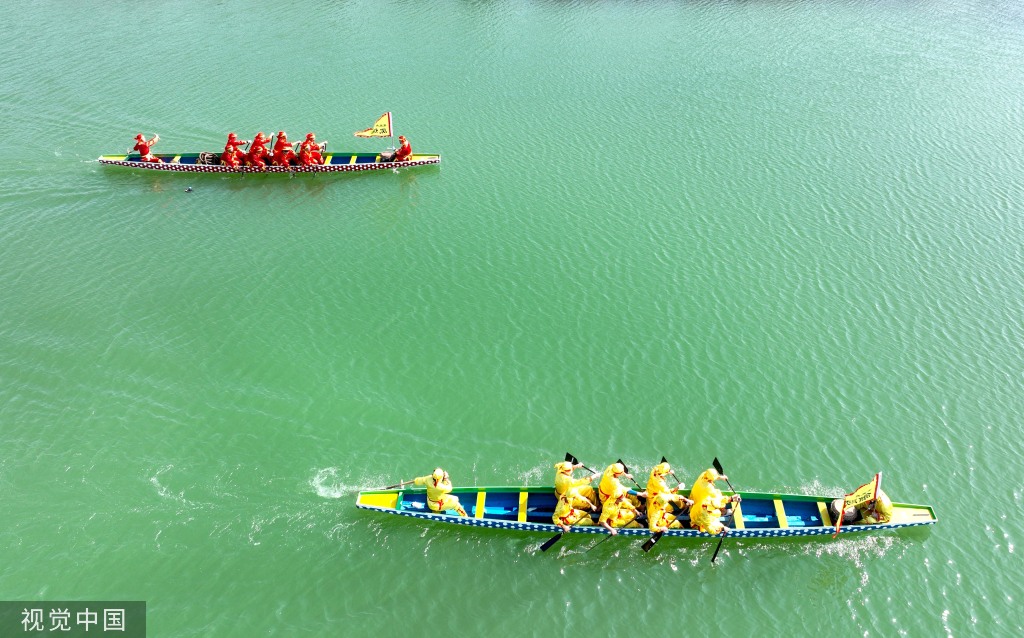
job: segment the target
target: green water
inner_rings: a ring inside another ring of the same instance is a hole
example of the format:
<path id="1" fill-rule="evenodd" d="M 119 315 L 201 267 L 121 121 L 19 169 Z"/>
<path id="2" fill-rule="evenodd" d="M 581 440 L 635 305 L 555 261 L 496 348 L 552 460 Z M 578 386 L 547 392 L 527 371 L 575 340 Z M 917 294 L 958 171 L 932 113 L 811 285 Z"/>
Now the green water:
<path id="1" fill-rule="evenodd" d="M 150 636 L 539 635 L 784 634 L 854 636 L 1020 635 L 1022 504 L 1024 197 L 1024 9 L 1010 0 L 708 2 L 239 2 L 10 2 L 0 50 L 0 95 L 6 126 L 0 141 L 0 600 L 146 600 Z M 594 468 L 621 458 L 643 475 L 665 454 L 688 483 L 717 456 L 739 490 L 841 494 L 880 472 L 893 500 L 934 505 L 941 521 L 929 531 L 830 541 L 727 541 L 713 566 L 711 545 L 666 539 L 646 555 L 635 540 L 568 537 L 547 554 L 536 551 L 547 536 L 435 525 L 355 509 L 355 489 L 399 482 L 443 465 L 459 485 L 545 484 L 567 450 Z M 220 150 L 227 132 L 316 132 L 333 150 L 378 150 L 380 142 L 351 137 L 389 109 L 416 151 L 442 153 L 441 166 L 376 174 L 281 177 L 148 174 L 97 165 L 98 154 L 123 152 L 137 132 L 160 133 L 159 152 Z"/>

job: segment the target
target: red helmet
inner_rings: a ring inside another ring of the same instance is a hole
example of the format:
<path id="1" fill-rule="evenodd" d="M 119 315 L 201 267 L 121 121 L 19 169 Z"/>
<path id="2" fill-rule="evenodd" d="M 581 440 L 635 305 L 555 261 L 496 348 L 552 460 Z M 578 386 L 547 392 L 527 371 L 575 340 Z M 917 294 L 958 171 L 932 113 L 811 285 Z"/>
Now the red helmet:
<path id="1" fill-rule="evenodd" d="M 285 137 L 286 135 L 284 131 L 279 131 L 277 135 L 279 136 L 277 137 Z"/>
<path id="2" fill-rule="evenodd" d="M 137 140 L 143 140 L 144 138 L 143 134 L 139 133 L 141 134 L 136 135 L 135 138 Z"/>
<path id="3" fill-rule="evenodd" d="M 315 139 L 315 137 L 314 133 L 311 132 L 307 134 L 306 139 Z"/>
<path id="4" fill-rule="evenodd" d="M 398 140 L 405 141 L 406 139 L 404 135 L 400 135 Z"/>
<path id="5" fill-rule="evenodd" d="M 237 137 L 235 133 L 234 132 L 230 132 L 228 135 L 229 140 L 230 139 L 234 139 Z"/>

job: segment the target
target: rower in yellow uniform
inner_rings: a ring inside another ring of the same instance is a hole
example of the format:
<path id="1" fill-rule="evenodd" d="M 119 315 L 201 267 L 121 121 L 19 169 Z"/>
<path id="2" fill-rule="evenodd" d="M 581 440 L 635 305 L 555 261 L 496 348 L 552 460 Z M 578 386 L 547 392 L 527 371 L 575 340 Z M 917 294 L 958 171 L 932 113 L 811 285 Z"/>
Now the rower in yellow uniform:
<path id="1" fill-rule="evenodd" d="M 652 532 L 663 532 L 670 528 L 677 529 L 683 527 L 683 521 L 677 520 L 688 512 L 692 502 L 680 494 L 674 494 L 670 492 L 663 492 L 654 497 L 648 496 L 647 503 L 647 512 L 649 528 Z"/>
<path id="2" fill-rule="evenodd" d="M 555 495 L 559 498 L 569 490 L 574 489 L 577 495 L 573 503 L 575 507 L 589 509 L 594 503 L 596 497 L 595 492 L 591 484 L 599 475 L 595 473 L 587 477 L 577 479 L 572 476 L 573 469 L 583 468 L 583 464 L 574 464 L 569 461 L 564 461 L 555 464 L 556 472 L 554 482 Z"/>
<path id="3" fill-rule="evenodd" d="M 638 528 L 642 526 L 637 519 L 641 516 L 641 512 L 631 501 L 629 491 L 620 486 L 607 498 L 603 504 L 598 523 L 612 535 L 617 535 L 617 528 Z"/>
<path id="4" fill-rule="evenodd" d="M 690 523 L 691 527 L 705 533 L 716 535 L 720 534 L 725 530 L 725 526 L 720 520 L 722 513 L 722 509 L 714 505 L 714 497 L 707 495 L 700 503 L 693 506 L 690 511 Z"/>
<path id="5" fill-rule="evenodd" d="M 618 496 L 620 492 L 624 492 L 625 497 L 635 508 L 640 506 L 640 497 L 646 497 L 646 492 L 639 492 L 626 488 L 620 481 L 620 477 L 626 477 L 632 480 L 633 478 L 630 474 L 626 473 L 625 467 L 622 463 L 616 462 L 607 467 L 602 476 L 599 486 L 599 496 L 602 506 L 613 496 Z"/>
<path id="6" fill-rule="evenodd" d="M 654 498 L 660 494 L 665 493 L 676 494 L 685 487 L 683 483 L 680 483 L 674 487 L 670 487 L 667 483 L 666 478 L 672 471 L 671 467 L 668 463 L 663 461 L 652 468 L 647 485 L 647 490 L 648 499 Z"/>
<path id="7" fill-rule="evenodd" d="M 414 479 L 414 484 L 418 486 L 426 486 L 428 507 L 432 512 L 443 513 L 447 510 L 456 510 L 460 516 L 466 517 L 467 513 L 460 503 L 458 497 L 450 494 L 453 488 L 449 475 L 442 468 L 436 468 L 432 474 Z"/>
<path id="8" fill-rule="evenodd" d="M 727 480 L 726 475 L 720 475 L 717 470 L 713 468 L 709 468 L 701 474 L 695 482 L 690 492 L 689 498 L 697 506 L 701 505 L 704 501 L 706 497 L 711 497 L 711 503 L 712 507 L 723 510 L 731 503 L 737 503 L 741 501 L 741 497 L 738 494 L 731 497 L 724 496 L 720 490 L 713 484 L 718 480 Z M 726 514 L 730 513 L 731 509 L 724 512 Z"/>
<path id="9" fill-rule="evenodd" d="M 860 522 L 867 524 L 882 524 L 890 522 L 893 514 L 893 506 L 891 500 L 881 489 L 877 489 L 875 499 L 858 506 L 858 509 L 862 518 Z"/>
<path id="10" fill-rule="evenodd" d="M 664 461 L 653 467 L 647 484 L 647 513 L 649 528 L 654 532 L 662 532 L 670 527 L 675 528 L 681 527 L 681 522 L 675 519 L 686 511 L 693 502 L 677 493 L 686 486 L 680 482 L 675 488 L 668 485 L 665 477 L 672 473 L 671 465 Z"/>
<path id="11" fill-rule="evenodd" d="M 563 492 L 559 497 L 552 518 L 554 523 L 566 532 L 570 532 L 570 526 L 593 526 L 594 522 L 590 512 L 598 510 L 596 504 L 585 498 L 577 487 L 571 487 Z M 580 502 L 587 503 L 586 510 L 575 505 Z"/>

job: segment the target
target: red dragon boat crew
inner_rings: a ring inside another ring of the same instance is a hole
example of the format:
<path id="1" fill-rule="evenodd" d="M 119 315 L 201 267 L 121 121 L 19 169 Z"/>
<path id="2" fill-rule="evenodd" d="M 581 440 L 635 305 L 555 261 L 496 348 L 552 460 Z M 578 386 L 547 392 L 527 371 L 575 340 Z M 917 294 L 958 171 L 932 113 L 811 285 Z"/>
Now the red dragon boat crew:
<path id="1" fill-rule="evenodd" d="M 155 134 L 148 142 L 141 133 L 135 137 L 136 143 L 132 150 L 138 151 L 141 157 L 139 161 L 150 162 L 162 162 L 159 158 L 152 154 L 150 148 L 160 140 L 159 135 Z"/>
<path id="2" fill-rule="evenodd" d="M 277 135 L 278 138 L 274 145 L 272 163 L 276 166 L 288 166 L 296 160 L 296 156 L 292 148 L 292 144 L 288 141 L 285 131 L 279 131 Z"/>
<path id="3" fill-rule="evenodd" d="M 467 512 L 461 505 L 458 498 L 450 494 L 453 488 L 449 475 L 442 468 L 436 468 L 431 475 L 415 478 L 414 484 L 420 486 L 426 486 L 428 507 L 432 512 L 443 513 L 447 510 L 456 510 L 460 516 L 467 517 Z"/>
<path id="4" fill-rule="evenodd" d="M 411 145 L 404 135 L 400 135 L 399 138 L 400 146 L 395 155 L 394 161 L 398 162 L 403 161 L 408 161 L 411 159 L 412 153 Z"/>
<path id="5" fill-rule="evenodd" d="M 319 165 L 323 163 L 323 158 L 321 152 L 322 146 L 316 143 L 315 133 L 310 132 L 301 144 L 298 157 L 300 165 L 305 166 Z"/>
<path id="6" fill-rule="evenodd" d="M 266 146 L 270 139 L 260 130 L 253 140 L 246 158 L 247 165 L 256 167 L 264 170 L 267 164 L 271 159 L 271 155 Z"/>
<path id="7" fill-rule="evenodd" d="M 239 140 L 234 132 L 228 133 L 228 138 L 221 157 L 221 161 L 222 165 L 233 167 L 240 167 L 245 158 L 245 153 L 238 148 L 250 143 L 245 140 Z"/>

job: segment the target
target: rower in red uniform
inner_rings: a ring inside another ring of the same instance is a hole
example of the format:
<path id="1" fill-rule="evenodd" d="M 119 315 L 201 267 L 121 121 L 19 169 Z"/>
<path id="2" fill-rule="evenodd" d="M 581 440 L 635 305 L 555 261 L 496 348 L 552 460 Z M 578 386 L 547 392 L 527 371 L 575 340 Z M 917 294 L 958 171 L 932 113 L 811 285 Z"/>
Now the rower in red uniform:
<path id="1" fill-rule="evenodd" d="M 305 166 L 318 165 L 323 163 L 323 158 L 321 153 L 322 145 L 317 145 L 314 133 L 310 132 L 306 136 L 305 140 L 301 143 L 298 157 L 300 165 Z"/>
<path id="2" fill-rule="evenodd" d="M 246 154 L 238 148 L 247 144 L 250 141 L 239 140 L 234 132 L 228 133 L 228 138 L 221 157 L 221 164 L 226 166 L 235 167 L 241 166 Z"/>
<path id="3" fill-rule="evenodd" d="M 158 134 L 154 135 L 148 142 L 141 133 L 135 137 L 136 143 L 132 150 L 138 151 L 141 157 L 139 161 L 150 162 L 162 162 L 159 158 L 152 154 L 150 150 L 153 145 L 158 142 L 160 138 Z"/>
<path id="4" fill-rule="evenodd" d="M 296 160 L 296 156 L 292 148 L 292 144 L 288 141 L 285 131 L 279 131 L 277 135 L 278 138 L 273 147 L 273 165 L 278 166 L 288 166 Z"/>
<path id="5" fill-rule="evenodd" d="M 403 161 L 410 161 L 412 154 L 411 146 L 405 136 L 399 135 L 400 147 L 395 154 L 394 161 L 398 162 Z"/>
<path id="6" fill-rule="evenodd" d="M 266 146 L 271 138 L 266 137 L 261 130 L 253 140 L 249 151 L 246 157 L 246 162 L 248 166 L 256 167 L 264 170 L 267 164 L 272 158 Z"/>

